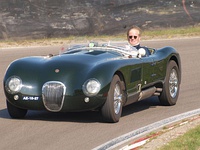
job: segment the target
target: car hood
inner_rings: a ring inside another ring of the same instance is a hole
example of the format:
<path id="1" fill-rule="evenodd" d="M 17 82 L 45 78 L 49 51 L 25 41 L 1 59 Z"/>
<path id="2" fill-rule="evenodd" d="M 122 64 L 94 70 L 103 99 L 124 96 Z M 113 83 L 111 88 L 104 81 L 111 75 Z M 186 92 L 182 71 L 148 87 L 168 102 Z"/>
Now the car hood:
<path id="1" fill-rule="evenodd" d="M 117 59 L 121 59 L 122 58 L 120 54 L 114 52 L 102 51 L 79 51 L 81 52 L 65 53 L 61 55 L 51 56 L 44 56 L 46 57 L 39 56 L 35 56 L 22 58 L 15 61 L 10 65 L 14 65 L 16 67 L 21 67 L 17 69 L 21 71 L 31 71 L 36 70 L 34 71 L 41 69 L 42 72 L 45 69 L 57 69 L 61 68 L 70 71 L 72 71 L 77 69 L 81 71 L 82 69 L 82 71 L 89 67 L 90 68 L 102 63 L 115 60 Z"/>
<path id="2" fill-rule="evenodd" d="M 72 71 L 76 69 L 77 68 L 81 70 L 83 70 L 86 68 L 95 66 L 106 61 L 110 61 L 121 58 L 121 55 L 117 53 L 105 51 L 79 51 L 81 52 L 65 53 L 61 55 L 51 56 L 43 56 L 45 57 L 39 56 L 35 56 L 27 57 L 16 60 L 15 61 L 11 63 L 10 67 L 17 72 L 19 72 L 16 70 L 20 70 L 20 72 L 25 72 L 25 71 L 34 73 L 36 71 L 40 69 L 42 71 L 49 68 L 54 69 L 58 68 L 69 69 L 69 71 Z"/>
<path id="3" fill-rule="evenodd" d="M 70 53 L 49 57 L 41 57 L 35 56 L 22 58 L 12 62 L 8 68 L 4 80 L 4 84 L 10 76 L 17 76 L 21 78 L 23 83 L 24 87 L 30 87 L 35 88 L 37 87 L 38 89 L 27 91 L 27 88 L 25 93 L 35 94 L 40 92 L 41 88 L 45 82 L 52 81 L 59 81 L 63 83 L 69 87 L 73 87 L 70 89 L 80 89 L 84 83 L 88 78 L 93 78 L 92 73 L 95 68 L 100 64 L 119 59 L 121 59 L 121 55 L 117 53 L 113 53 L 104 51 L 100 51 L 90 52 L 86 51 L 84 52 Z M 31 93 L 34 91 L 36 93 Z"/>

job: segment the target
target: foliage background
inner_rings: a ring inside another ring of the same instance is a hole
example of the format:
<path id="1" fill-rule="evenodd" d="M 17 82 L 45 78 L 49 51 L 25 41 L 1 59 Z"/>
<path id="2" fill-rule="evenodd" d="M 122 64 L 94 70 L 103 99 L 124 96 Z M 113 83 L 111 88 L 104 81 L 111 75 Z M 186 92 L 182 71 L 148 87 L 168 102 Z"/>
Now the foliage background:
<path id="1" fill-rule="evenodd" d="M 163 28 L 171 28 L 193 26 L 199 25 L 200 21 L 200 0 L 135 0 L 41 0 L 0 0 L 0 40 L 17 39 L 28 39 L 49 38 L 66 37 L 72 35 L 99 35 L 112 35 L 124 32 L 132 25 L 137 25 L 144 29 L 149 29 L 151 30 Z"/>

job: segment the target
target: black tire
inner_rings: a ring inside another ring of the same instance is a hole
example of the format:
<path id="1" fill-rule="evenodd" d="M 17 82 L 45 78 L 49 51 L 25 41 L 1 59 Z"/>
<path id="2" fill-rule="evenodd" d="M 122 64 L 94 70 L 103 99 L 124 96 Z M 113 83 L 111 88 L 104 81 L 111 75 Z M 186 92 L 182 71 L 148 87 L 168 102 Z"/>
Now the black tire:
<path id="1" fill-rule="evenodd" d="M 120 79 L 118 75 L 114 75 L 113 79 L 112 80 L 108 94 L 107 99 L 101 110 L 102 115 L 104 120 L 107 122 L 114 123 L 118 122 L 120 118 L 122 113 L 123 101 L 124 96 L 123 95 L 124 84 L 123 83 Z"/>
<path id="2" fill-rule="evenodd" d="M 6 101 L 7 103 L 7 108 L 8 112 L 12 119 L 13 118 L 17 119 L 24 118 L 27 113 L 27 110 L 25 109 L 23 109 L 16 107 L 13 105 L 8 101 Z"/>
<path id="3" fill-rule="evenodd" d="M 173 61 L 170 61 L 167 67 L 167 69 L 165 81 L 163 86 L 163 90 L 160 96 L 159 95 L 159 99 L 162 105 L 169 106 L 175 105 L 177 101 L 179 95 L 180 83 L 180 71 L 175 61 L 171 60 Z"/>

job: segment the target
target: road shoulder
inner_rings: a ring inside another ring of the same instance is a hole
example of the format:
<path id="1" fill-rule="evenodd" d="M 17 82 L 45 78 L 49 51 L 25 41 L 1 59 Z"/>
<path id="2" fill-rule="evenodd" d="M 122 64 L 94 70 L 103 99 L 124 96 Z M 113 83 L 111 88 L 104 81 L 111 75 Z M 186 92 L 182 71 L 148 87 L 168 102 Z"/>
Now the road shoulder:
<path id="1" fill-rule="evenodd" d="M 192 117 L 167 126 L 162 128 L 163 129 L 158 130 L 136 140 L 120 149 L 121 150 L 129 150 L 137 148 L 137 149 L 142 150 L 155 150 L 167 144 L 180 136 L 184 134 L 190 130 L 200 125 L 200 115 L 197 115 Z"/>

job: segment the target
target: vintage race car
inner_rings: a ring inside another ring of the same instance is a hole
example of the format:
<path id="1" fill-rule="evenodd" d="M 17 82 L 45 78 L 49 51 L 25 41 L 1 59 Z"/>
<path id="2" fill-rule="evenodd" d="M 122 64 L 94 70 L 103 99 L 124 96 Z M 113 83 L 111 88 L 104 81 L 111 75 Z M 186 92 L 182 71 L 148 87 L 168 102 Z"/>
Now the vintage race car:
<path id="1" fill-rule="evenodd" d="M 69 112 L 95 110 L 101 111 L 103 118 L 106 122 L 118 122 L 122 113 L 122 107 L 135 102 L 157 95 L 162 105 L 175 105 L 177 101 L 179 93 L 181 80 L 181 63 L 179 54 L 173 47 L 166 47 L 159 49 L 146 48 L 150 54 L 146 56 L 146 50 L 142 48 L 137 50 L 128 46 L 114 46 L 109 44 L 105 44 L 89 43 L 89 45 L 80 45 L 67 49 L 64 53 L 53 56 L 54 55 L 28 57 L 19 59 L 11 63 L 6 71 L 3 83 L 6 99 L 8 112 L 12 118 L 24 118 L 28 110 L 47 110 L 53 112 Z"/>

